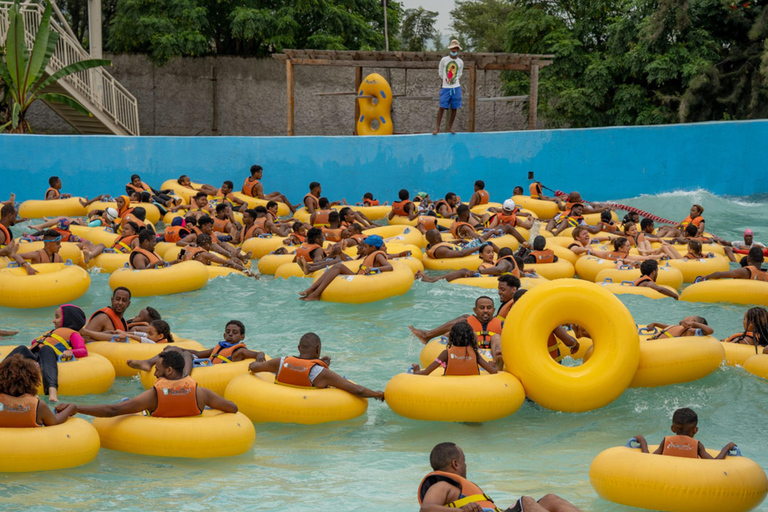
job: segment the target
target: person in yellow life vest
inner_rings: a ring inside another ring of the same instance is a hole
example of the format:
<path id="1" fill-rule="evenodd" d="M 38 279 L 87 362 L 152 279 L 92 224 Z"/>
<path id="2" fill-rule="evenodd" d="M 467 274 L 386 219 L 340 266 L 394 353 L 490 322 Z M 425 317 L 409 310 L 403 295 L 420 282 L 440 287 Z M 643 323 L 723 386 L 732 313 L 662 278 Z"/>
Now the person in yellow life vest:
<path id="1" fill-rule="evenodd" d="M 752 307 L 744 314 L 743 321 L 744 331 L 736 333 L 721 341 L 729 343 L 733 343 L 751 345 L 755 347 L 755 353 L 764 353 L 768 344 L 768 310 L 762 307 Z"/>
<path id="2" fill-rule="evenodd" d="M 467 321 L 459 321 L 452 326 L 449 333 L 446 348 L 425 369 L 421 370 L 418 364 L 412 365 L 411 370 L 414 375 L 429 375 L 439 367 L 443 366 L 443 375 L 454 376 L 479 375 L 481 368 L 492 374 L 498 373 L 494 363 L 485 360 L 478 352 L 478 337 L 474 330 L 480 328 L 484 333 L 491 334 L 484 330 L 489 326 L 481 326 L 478 321 L 475 326 L 471 326 Z M 484 303 L 490 301 L 490 315 L 493 311 L 493 302 L 487 297 L 481 297 Z M 502 323 L 497 321 L 499 332 Z M 468 317 L 477 320 L 477 316 Z M 501 332 L 492 334 L 498 336 Z"/>
<path id="3" fill-rule="evenodd" d="M 421 512 L 436 512 L 460 509 L 465 512 L 501 511 L 489 496 L 483 492 L 479 486 L 467 479 L 467 465 L 463 450 L 453 442 L 444 442 L 436 445 L 430 453 L 430 465 L 433 471 L 426 475 L 419 485 L 417 496 Z M 582 510 L 555 494 L 548 494 L 537 501 L 533 497 L 523 496 L 504 512 L 578 512 Z"/>
<path id="4" fill-rule="evenodd" d="M 699 278 L 701 280 L 707 280 L 728 278 L 737 279 L 744 279 L 764 281 L 768 281 L 768 272 L 762 269 L 762 265 L 764 261 L 762 249 L 758 247 L 752 247 L 749 251 L 746 257 L 746 266 L 740 268 L 727 271 L 715 272 Z"/>
<path id="5" fill-rule="evenodd" d="M 40 263 L 63 263 L 63 260 L 59 253 L 61 246 L 61 235 L 57 232 L 53 230 L 48 230 L 43 233 L 43 248 L 39 250 L 25 253 L 14 253 L 13 257 L 17 264 L 25 269 L 28 275 L 34 275 L 39 273 L 30 265 Z M 14 245 L 16 251 L 19 245 Z"/>
<path id="6" fill-rule="evenodd" d="M 656 282 L 658 275 L 658 262 L 655 260 L 646 260 L 640 265 L 641 277 L 632 282 L 635 287 L 645 287 L 650 288 L 662 294 L 677 300 L 680 298 L 676 292 L 665 287 L 659 286 Z"/>
<path id="7" fill-rule="evenodd" d="M 392 209 L 388 215 L 388 220 L 391 220 L 395 217 L 403 217 L 413 221 L 418 215 L 419 211 L 414 202 L 411 201 L 409 197 L 409 191 L 406 189 L 401 189 L 398 194 L 398 201 L 394 201 L 392 204 Z"/>
<path id="8" fill-rule="evenodd" d="M 485 182 L 481 180 L 477 180 L 474 184 L 474 191 L 470 198 L 468 205 L 470 209 L 475 206 L 487 204 L 489 203 L 489 193 L 485 189 Z"/>
<path id="9" fill-rule="evenodd" d="M 708 336 L 714 333 L 713 328 L 709 326 L 706 319 L 700 316 L 687 316 L 677 324 L 668 324 L 657 322 L 649 323 L 645 328 L 649 330 L 662 329 L 654 335 L 649 339 L 653 340 L 679 337 L 698 336 Z"/>
<path id="10" fill-rule="evenodd" d="M 0 364 L 0 428 L 32 428 L 42 426 L 52 426 L 64 423 L 73 412 L 75 407 L 62 408 L 61 412 L 54 414 L 48 406 L 38 398 L 37 389 L 41 382 L 41 372 L 37 363 L 18 354 L 5 358 Z"/>
<path id="11" fill-rule="evenodd" d="M 301 300 L 310 301 L 315 301 L 320 300 L 322 293 L 333 280 L 340 275 L 368 275 L 376 273 L 393 271 L 393 266 L 389 263 L 386 251 L 381 249 L 384 244 L 382 237 L 378 235 L 370 235 L 364 239 L 363 243 L 358 246 L 358 260 L 362 260 L 357 272 L 348 268 L 340 262 L 336 263 L 318 278 L 309 288 L 299 293 Z"/>
<path id="12" fill-rule="evenodd" d="M 270 200 L 281 202 L 287 205 L 293 214 L 300 205 L 293 205 L 284 194 L 277 191 L 269 193 L 264 193 L 263 187 L 260 181 L 263 176 L 263 168 L 259 165 L 253 165 L 250 169 L 251 176 L 244 181 L 242 189 L 242 193 L 248 196 L 269 201 Z"/>
<path id="13" fill-rule="evenodd" d="M 211 349 L 199 350 L 186 349 L 174 346 L 166 346 L 161 354 L 170 351 L 175 351 L 181 354 L 184 360 L 184 367 L 181 373 L 185 377 L 189 375 L 195 365 L 202 366 L 230 363 L 252 358 L 258 361 L 264 361 L 266 356 L 263 352 L 249 350 L 244 342 L 245 336 L 245 327 L 243 323 L 237 320 L 231 320 L 226 324 L 223 336 L 223 340 L 219 342 Z M 151 371 L 152 366 L 156 366 L 158 362 L 158 355 L 146 360 L 128 360 L 127 364 L 132 368 L 145 371 Z"/>
<path id="14" fill-rule="evenodd" d="M 703 236 L 705 229 L 705 221 L 702 215 L 705 209 L 699 204 L 694 204 L 691 208 L 688 216 L 678 224 L 674 226 L 661 226 L 657 231 L 657 235 L 661 237 L 682 237 L 687 226 L 692 225 L 697 228 L 697 236 Z"/>
<path id="15" fill-rule="evenodd" d="M 566 213 L 564 212 L 557 221 L 556 227 L 550 228 L 552 221 L 548 222 L 547 230 L 551 231 L 555 237 L 557 236 L 563 231 L 568 228 L 573 228 L 581 226 L 590 233 L 594 234 L 599 233 L 602 229 L 602 224 L 599 223 L 594 226 L 589 226 L 584 218 L 584 207 L 583 203 L 576 203 L 571 206 L 570 212 Z"/>
<path id="16" fill-rule="evenodd" d="M 86 341 L 110 341 L 114 335 L 122 331 L 128 331 L 129 327 L 124 317 L 125 312 L 129 307 L 131 303 L 131 294 L 130 290 L 124 287 L 118 287 L 113 292 L 109 306 L 103 308 L 93 313 L 84 328 L 80 330 Z"/>
<path id="17" fill-rule="evenodd" d="M 671 429 L 675 435 L 665 437 L 653 454 L 690 458 L 713 459 L 702 443 L 693 438 L 698 431 L 698 417 L 695 411 L 689 408 L 680 408 L 673 413 Z M 724 459 L 732 449 L 737 448 L 735 443 L 729 442 L 714 459 Z M 637 435 L 633 438 L 640 446 L 642 453 L 649 453 L 648 445 L 643 435 Z"/>
<path id="18" fill-rule="evenodd" d="M 83 338 L 79 332 L 85 324 L 85 314 L 79 307 L 69 304 L 61 306 L 55 310 L 53 322 L 55 328 L 33 340 L 30 347 L 20 346 L 13 349 L 7 357 L 18 355 L 36 361 L 40 366 L 43 378 L 43 389 L 50 401 L 58 401 L 58 361 L 86 357 L 88 353 Z"/>
<path id="19" fill-rule="evenodd" d="M 253 373 L 270 372 L 276 375 L 275 382 L 280 384 L 304 387 L 326 388 L 331 387 L 339 389 L 362 398 L 372 398 L 383 401 L 385 394 L 381 391 L 374 391 L 354 383 L 341 376 L 329 369 L 331 359 L 328 355 L 321 357 L 322 342 L 316 333 L 306 333 L 300 339 L 298 346 L 298 356 L 290 356 L 272 359 L 268 361 L 254 362 L 249 365 L 249 371 Z"/>
<path id="20" fill-rule="evenodd" d="M 153 417 L 181 417 L 198 416 L 207 407 L 227 413 L 234 413 L 238 411 L 236 404 L 223 398 L 214 392 L 198 385 L 191 377 L 182 375 L 184 364 L 184 357 L 178 351 L 166 351 L 159 354 L 154 374 L 157 379 L 153 387 L 128 400 L 112 404 L 88 405 L 74 405 L 74 414 L 79 413 L 97 417 L 112 417 L 148 411 Z M 62 410 L 72 404 L 60 404 L 55 410 Z"/>

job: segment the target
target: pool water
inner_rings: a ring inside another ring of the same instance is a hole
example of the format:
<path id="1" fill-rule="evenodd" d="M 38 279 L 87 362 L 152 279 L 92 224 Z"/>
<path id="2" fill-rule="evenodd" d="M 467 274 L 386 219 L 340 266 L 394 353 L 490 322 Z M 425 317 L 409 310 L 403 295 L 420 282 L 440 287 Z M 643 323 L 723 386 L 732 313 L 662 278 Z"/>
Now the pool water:
<path id="1" fill-rule="evenodd" d="M 467 456 L 469 476 L 504 509 L 522 494 L 538 497 L 553 491 L 587 511 L 620 511 L 635 510 L 599 499 L 589 484 L 588 471 L 592 459 L 603 449 L 625 443 L 631 436 L 643 432 L 652 444 L 668 434 L 673 410 L 688 406 L 699 412 L 699 439 L 709 448 L 719 449 L 731 440 L 739 444 L 742 454 L 768 466 L 768 382 L 737 368 L 723 367 L 701 381 L 652 389 L 628 389 L 617 401 L 601 409 L 579 414 L 554 413 L 527 401 L 512 417 L 482 424 L 458 424 L 423 422 L 400 418 L 381 402 L 371 401 L 367 415 L 351 421 L 312 426 L 256 424 L 256 444 L 249 453 L 235 458 L 198 460 L 146 457 L 102 449 L 95 461 L 80 468 L 36 474 L 0 474 L 0 509 L 40 511 L 63 509 L 96 510 L 360 510 L 412 511 L 417 508 L 416 491 L 421 478 L 429 471 L 428 454 L 436 443 L 452 440 L 462 446 Z M 232 318 L 245 322 L 247 344 L 272 356 L 295 354 L 300 335 L 312 330 L 323 339 L 323 353 L 332 356 L 331 369 L 372 389 L 383 389 L 390 378 L 418 361 L 421 344 L 408 330 L 409 323 L 426 329 L 470 311 L 476 297 L 494 290 L 417 282 L 407 295 L 367 305 L 348 305 L 301 302 L 296 296 L 310 281 L 295 278 L 287 281 L 265 277 L 258 281 L 234 276 L 213 280 L 204 290 L 181 295 L 133 299 L 129 315 L 148 305 L 157 308 L 179 336 L 195 339 L 209 347 L 221 339 L 225 323 Z M 617 200 L 674 220 L 685 218 L 692 202 L 704 204 L 707 229 L 729 240 L 738 240 L 746 227 L 753 228 L 756 241 L 768 241 L 766 197 L 724 198 L 698 191 Z M 704 316 L 720 338 L 741 330 L 742 315 L 749 307 L 730 304 L 699 304 L 621 296 L 638 323 L 659 322 L 674 323 L 691 314 Z M 3 345 L 25 343 L 50 328 L 54 308 L 27 311 L 0 308 L 0 327 L 20 329 L 16 338 L 0 340 Z M 144 391 L 137 379 L 118 378 L 112 389 L 104 395 L 72 398 L 77 403 L 112 402 Z M 90 291 L 76 303 L 89 313 L 109 303 L 108 274 L 93 275 Z"/>

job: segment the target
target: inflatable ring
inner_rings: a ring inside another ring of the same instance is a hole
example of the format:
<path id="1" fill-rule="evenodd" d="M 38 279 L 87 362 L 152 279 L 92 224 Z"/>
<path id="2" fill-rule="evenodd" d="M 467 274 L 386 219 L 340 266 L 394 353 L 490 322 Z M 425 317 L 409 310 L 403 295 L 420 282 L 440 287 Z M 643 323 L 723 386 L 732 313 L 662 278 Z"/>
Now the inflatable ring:
<path id="1" fill-rule="evenodd" d="M 277 249 L 283 247 L 288 247 L 282 243 L 287 238 L 273 235 L 266 235 L 247 239 L 242 245 L 241 250 L 245 253 L 252 252 L 252 259 L 259 259 L 270 254 Z"/>
<path id="2" fill-rule="evenodd" d="M 198 416 L 171 418 L 146 416 L 139 414 L 124 415 L 111 418 L 94 418 L 93 427 L 98 431 L 102 447 L 113 450 L 137 454 L 167 457 L 204 458 L 236 456 L 248 452 L 253 446 L 255 439 L 255 430 L 250 420 L 241 413 L 225 413 L 215 410 L 206 410 Z"/>
<path id="3" fill-rule="evenodd" d="M 632 295 L 643 296 L 652 299 L 660 299 L 669 298 L 669 297 L 654 289 L 647 287 L 635 287 L 632 281 L 625 281 L 618 283 L 614 283 L 607 280 L 599 284 L 602 288 L 616 295 Z M 671 286 L 663 286 L 662 287 L 674 292 L 677 292 Z"/>
<path id="4" fill-rule="evenodd" d="M 725 352 L 718 339 L 710 336 L 696 337 L 680 337 L 668 339 L 641 341 L 640 346 L 640 358 L 636 373 L 629 387 L 655 387 L 694 381 L 705 377 L 717 369 L 725 358 Z"/>
<path id="5" fill-rule="evenodd" d="M 721 345 L 724 350 L 726 363 L 730 366 L 735 366 L 737 365 L 744 366 L 746 361 L 755 355 L 762 354 L 763 347 L 757 347 L 752 345 L 738 344 L 740 343 L 721 342 Z"/>
<path id="6" fill-rule="evenodd" d="M 551 263 L 529 264 L 524 264 L 524 271 L 529 272 L 534 272 L 538 275 L 549 280 L 564 278 L 573 278 L 575 275 L 575 269 L 568 259 L 558 258 L 558 261 Z"/>
<path id="7" fill-rule="evenodd" d="M 390 259 L 394 271 L 367 275 L 342 275 L 335 278 L 322 293 L 321 300 L 329 302 L 356 304 L 369 303 L 404 294 L 410 290 L 414 281 L 414 275 L 409 266 Z M 343 262 L 346 267 L 354 270 L 360 266 L 360 261 Z M 320 279 L 319 274 L 314 280 Z"/>
<path id="8" fill-rule="evenodd" d="M 461 278 L 451 281 L 451 284 L 457 284 L 465 286 L 471 286 L 488 289 L 498 289 L 498 276 L 482 276 L 480 277 L 475 277 Z M 530 289 L 541 284 L 548 282 L 548 280 L 542 277 L 534 278 L 523 277 L 521 279 L 521 287 L 525 289 Z"/>
<path id="9" fill-rule="evenodd" d="M 714 272 L 729 271 L 729 260 L 723 256 L 715 256 L 717 257 L 696 260 L 674 259 L 668 261 L 669 266 L 677 268 L 682 272 L 685 283 L 692 283 L 696 281 L 697 277 L 707 275 Z"/>
<path id="10" fill-rule="evenodd" d="M 289 254 L 269 254 L 259 259 L 257 265 L 258 270 L 261 275 L 274 275 L 279 267 L 287 263 L 292 263 L 295 256 L 294 252 Z M 289 247 L 288 250 L 293 249 Z"/>
<path id="11" fill-rule="evenodd" d="M 223 397 L 227 386 L 232 379 L 248 372 L 248 366 L 254 360 L 243 360 L 230 363 L 218 364 L 213 364 L 206 366 L 193 367 L 190 376 L 201 386 L 211 390 Z M 151 371 L 140 371 L 140 379 L 144 389 L 148 389 L 152 387 L 157 380 L 154 374 L 154 365 Z"/>
<path id="12" fill-rule="evenodd" d="M 448 339 L 444 335 L 429 341 L 421 350 L 419 358 L 421 368 L 425 368 L 439 356 L 447 347 Z M 494 361 L 493 356 L 490 349 L 478 349 L 478 353 L 487 361 L 492 362 Z M 442 368 L 438 367 L 436 371 L 442 376 Z M 480 368 L 481 373 L 485 372 L 484 368 Z"/>
<path id="13" fill-rule="evenodd" d="M 419 221 L 418 218 L 411 220 L 404 216 L 400 216 L 396 215 L 392 219 L 388 219 L 388 225 L 394 226 L 396 225 L 413 227 L 417 226 Z M 435 218 L 436 225 L 449 229 L 453 222 L 452 219 L 439 218 Z"/>
<path id="14" fill-rule="evenodd" d="M 83 198 L 75 197 L 70 198 L 53 200 L 29 200 L 25 201 L 19 206 L 18 213 L 19 217 L 25 217 L 33 219 L 37 219 L 45 217 L 74 217 L 87 215 L 86 209 L 79 201 Z"/>
<path id="15" fill-rule="evenodd" d="M 740 279 L 721 279 L 719 280 L 709 280 L 692 284 L 683 290 L 680 296 L 680 300 L 692 302 L 704 302 L 708 303 L 727 302 L 739 304 L 768 306 L 768 283 L 763 281 Z"/>
<path id="16" fill-rule="evenodd" d="M 226 398 L 236 403 L 241 412 L 254 422 L 294 423 L 299 424 L 315 424 L 349 420 L 365 414 L 368 406 L 368 401 L 342 390 L 333 388 L 319 389 L 276 384 L 274 374 L 248 374 L 235 377 L 228 385 L 225 394 Z"/>
<path id="17" fill-rule="evenodd" d="M 72 264 L 79 265 L 83 259 L 83 255 L 82 252 L 76 243 L 70 242 L 63 242 L 60 247 L 59 254 L 64 262 L 71 262 Z M 44 242 L 40 241 L 32 242 L 28 242 L 21 240 L 18 245 L 17 253 L 26 253 L 40 250 L 44 248 Z"/>
<path id="18" fill-rule="evenodd" d="M 598 274 L 603 270 L 617 268 L 617 261 L 599 258 L 594 256 L 589 256 L 583 255 L 575 262 L 575 267 L 576 273 L 580 279 L 595 282 Z"/>
<path id="19" fill-rule="evenodd" d="M 94 227 L 82 226 L 71 224 L 69 229 L 74 235 L 87 240 L 95 244 L 102 244 L 109 248 L 113 247 L 114 244 L 118 237 L 118 235 L 101 227 Z"/>
<path id="20" fill-rule="evenodd" d="M 572 279 L 561 279 L 535 287 L 523 296 L 509 312 L 502 335 L 502 352 L 506 369 L 521 381 L 528 396 L 544 407 L 565 412 L 583 412 L 604 406 L 616 399 L 627 387 L 635 374 L 640 358 L 639 338 L 632 316 L 618 298 L 593 283 Z M 576 323 L 585 328 L 591 335 L 595 349 L 589 361 L 578 367 L 566 367 L 558 364 L 550 357 L 547 347 L 547 339 L 557 326 Z"/>
<path id="21" fill-rule="evenodd" d="M 241 200 L 246 203 L 248 208 L 252 209 L 258 206 L 262 206 L 266 207 L 269 201 L 263 199 L 251 197 L 246 195 L 241 192 L 236 191 L 232 193 L 235 197 Z M 282 202 L 276 201 L 278 208 L 278 216 L 281 217 L 289 216 L 291 213 L 290 208 L 286 204 Z"/>
<path id="22" fill-rule="evenodd" d="M 516 412 L 521 406 L 525 398 L 523 387 L 515 376 L 505 372 L 489 375 L 450 376 L 436 375 L 418 375 L 403 373 L 394 376 L 386 385 L 385 392 L 387 404 L 396 414 L 408 418 L 429 421 L 460 422 L 483 422 L 504 418 Z"/>
<path id="23" fill-rule="evenodd" d="M 175 178 L 167 180 L 161 185 L 160 190 L 170 190 L 177 196 L 182 198 L 184 204 L 190 204 L 191 199 L 194 198 L 202 184 L 193 182 L 189 182 L 192 188 L 182 187 Z"/>
<path id="24" fill-rule="evenodd" d="M 127 360 L 132 359 L 139 360 L 143 360 L 151 358 L 160 353 L 167 344 L 140 343 L 132 340 L 131 342 L 90 342 L 85 345 L 89 353 L 103 356 L 112 364 L 116 376 L 123 377 L 130 377 L 139 374 L 139 370 L 132 368 L 127 365 Z M 204 347 L 196 341 L 179 339 L 174 343 L 170 345 L 193 350 L 204 350 Z"/>
<path id="25" fill-rule="evenodd" d="M 596 275 L 595 282 L 602 283 L 609 279 L 612 282 L 621 282 L 628 281 L 632 282 L 641 277 L 640 269 L 629 266 L 622 266 L 622 268 L 603 269 Z M 675 267 L 664 265 L 658 267 L 659 272 L 656 281 L 657 285 L 670 287 L 675 290 L 680 289 L 683 283 L 683 274 Z"/>
<path id="26" fill-rule="evenodd" d="M 589 473 L 590 483 L 600 497 L 612 502 L 645 509 L 675 512 L 713 512 L 725 510 L 736 512 L 752 510 L 760 505 L 768 492 L 768 479 L 760 466 L 749 458 L 738 456 L 729 456 L 722 460 L 710 460 L 658 455 L 641 453 L 639 449 L 627 447 L 614 447 L 601 452 L 592 462 Z M 648 446 L 649 451 L 653 452 L 658 446 Z M 720 452 L 707 450 L 714 457 Z"/>
<path id="27" fill-rule="evenodd" d="M 134 297 L 141 297 L 172 294 L 192 291 L 200 289 L 207 285 L 209 275 L 206 266 L 199 262 L 193 261 L 185 261 L 172 266 L 156 269 L 135 270 L 128 268 L 119 269 L 112 274 L 109 280 L 109 286 L 113 290 L 121 286 L 128 288 Z"/>
<path id="28" fill-rule="evenodd" d="M 388 205 L 370 206 L 354 206 L 350 205 L 349 208 L 356 212 L 362 213 L 367 218 L 372 221 L 383 219 L 387 217 L 391 211 L 392 207 Z"/>
<path id="29" fill-rule="evenodd" d="M 154 225 L 158 223 L 161 219 L 161 212 L 155 204 L 143 202 L 139 203 L 130 202 L 129 208 L 134 208 L 139 207 L 144 208 L 146 215 L 146 221 Z M 86 210 L 88 214 L 94 210 L 104 210 L 109 207 L 117 210 L 118 208 L 116 202 L 111 202 L 97 201 L 87 206 Z"/>
<path id="30" fill-rule="evenodd" d="M 513 196 L 512 198 L 519 207 L 532 211 L 539 219 L 551 219 L 560 213 L 558 205 L 553 201 L 534 199 L 528 196 Z"/>
<path id="31" fill-rule="evenodd" d="M 0 269 L 0 306 L 15 308 L 41 308 L 74 302 L 88 291 L 91 280 L 89 274 L 79 266 L 61 263 L 32 264 L 32 266 L 39 274 L 29 276 L 24 267 L 11 267 Z"/>
<path id="32" fill-rule="evenodd" d="M 369 229 L 364 232 L 365 236 L 372 235 L 380 235 L 384 240 L 385 244 L 408 244 L 416 246 L 422 249 L 427 246 L 421 233 L 417 230 L 408 226 L 387 225 Z"/>
<path id="33" fill-rule="evenodd" d="M 102 273 L 107 273 L 111 274 L 122 268 L 129 268 L 129 253 L 111 252 L 104 252 L 91 259 L 87 265 L 88 269 L 97 269 Z"/>
<path id="34" fill-rule="evenodd" d="M 391 118 L 392 92 L 389 84 L 379 73 L 370 73 L 361 83 L 356 100 L 359 106 L 360 117 L 356 120 L 356 135 L 393 135 L 393 126 Z"/>
<path id="35" fill-rule="evenodd" d="M 90 423 L 80 418 L 69 418 L 66 422 L 53 426 L 38 428 L 0 428 L 0 466 L 3 472 L 34 472 L 72 468 L 86 464 L 94 460 L 98 453 L 100 445 L 99 435 Z"/>
<path id="36" fill-rule="evenodd" d="M 768 355 L 760 353 L 760 354 L 752 356 L 745 361 L 743 365 L 744 369 L 753 375 L 754 375 L 763 379 L 768 379 Z"/>

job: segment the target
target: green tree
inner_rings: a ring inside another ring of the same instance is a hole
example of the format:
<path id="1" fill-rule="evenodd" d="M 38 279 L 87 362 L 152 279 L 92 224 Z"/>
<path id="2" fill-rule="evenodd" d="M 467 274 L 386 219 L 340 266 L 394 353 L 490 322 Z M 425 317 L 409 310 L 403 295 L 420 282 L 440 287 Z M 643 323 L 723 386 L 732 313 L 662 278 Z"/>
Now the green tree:
<path id="1" fill-rule="evenodd" d="M 19 0 L 15 0 L 13 6 L 9 9 L 8 18 L 9 22 L 6 43 L 0 65 L 0 77 L 5 85 L 4 98 L 10 97 L 10 120 L 0 126 L 0 132 L 8 130 L 14 133 L 29 133 L 31 129 L 25 115 L 34 101 L 41 100 L 66 105 L 84 114 L 91 115 L 79 102 L 67 95 L 56 93 L 45 93 L 46 88 L 69 75 L 97 67 L 111 65 L 110 61 L 93 59 L 76 62 L 65 66 L 46 78 L 46 68 L 55 50 L 59 35 L 50 30 L 51 6 L 47 3 L 31 49 L 26 48 L 24 18 L 20 11 Z"/>
<path id="2" fill-rule="evenodd" d="M 407 9 L 404 13 L 400 37 L 403 50 L 421 52 L 426 51 L 429 41 L 433 41 L 440 36 L 434 26 L 438 16 L 437 12 L 425 10 L 422 6 L 416 9 Z"/>
<path id="3" fill-rule="evenodd" d="M 147 53 L 155 63 L 163 63 L 176 56 L 222 55 L 265 56 L 283 49 L 384 50 L 384 10 L 378 0 L 163 0 L 118 0 L 117 8 L 108 41 L 110 51 Z M 388 9 L 389 32 L 395 34 L 399 31 L 402 8 L 399 2 L 390 1 Z M 395 40 L 389 45 L 396 50 L 399 41 Z"/>
<path id="4" fill-rule="evenodd" d="M 513 2 L 509 0 L 456 0 L 456 6 L 451 12 L 454 30 L 460 35 L 459 40 L 466 43 L 466 50 L 482 52 L 506 52 L 506 32 L 505 23 L 513 8 Z"/>

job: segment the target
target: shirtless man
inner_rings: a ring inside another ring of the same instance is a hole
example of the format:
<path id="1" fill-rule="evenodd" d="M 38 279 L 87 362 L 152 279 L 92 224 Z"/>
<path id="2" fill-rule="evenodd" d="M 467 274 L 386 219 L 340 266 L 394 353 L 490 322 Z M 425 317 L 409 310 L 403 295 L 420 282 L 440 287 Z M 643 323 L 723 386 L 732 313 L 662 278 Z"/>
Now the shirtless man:
<path id="1" fill-rule="evenodd" d="M 92 314 L 88 322 L 80 332 L 86 342 L 95 341 L 110 341 L 112 337 L 122 331 L 124 332 L 129 330 L 128 325 L 123 316 L 131 304 L 131 291 L 124 287 L 118 287 L 113 291 L 110 306 L 101 309 Z"/>
<path id="2" fill-rule="evenodd" d="M 646 260 L 640 265 L 641 277 L 634 281 L 634 286 L 639 287 L 645 287 L 650 288 L 664 295 L 671 297 L 676 300 L 680 299 L 677 293 L 665 287 L 659 286 L 656 282 L 658 275 L 658 262 L 655 260 Z"/>
<path id="3" fill-rule="evenodd" d="M 741 268 L 731 270 L 727 271 L 715 272 L 699 278 L 702 280 L 708 280 L 728 278 L 737 279 L 747 279 L 764 281 L 768 281 L 768 272 L 762 270 L 762 265 L 764 258 L 762 250 L 758 247 L 754 247 L 749 250 L 747 257 L 747 265 Z"/>
<path id="4" fill-rule="evenodd" d="M 293 205 L 284 194 L 277 191 L 265 194 L 261 182 L 263 174 L 263 168 L 259 165 L 253 165 L 250 169 L 251 176 L 246 179 L 243 184 L 242 193 L 248 196 L 269 201 L 270 200 L 281 202 L 287 205 L 292 213 L 294 214 L 299 205 Z"/>

